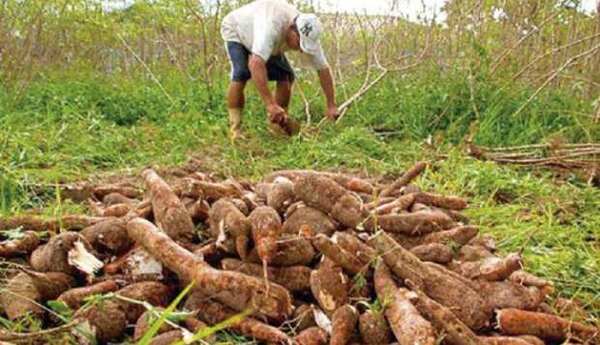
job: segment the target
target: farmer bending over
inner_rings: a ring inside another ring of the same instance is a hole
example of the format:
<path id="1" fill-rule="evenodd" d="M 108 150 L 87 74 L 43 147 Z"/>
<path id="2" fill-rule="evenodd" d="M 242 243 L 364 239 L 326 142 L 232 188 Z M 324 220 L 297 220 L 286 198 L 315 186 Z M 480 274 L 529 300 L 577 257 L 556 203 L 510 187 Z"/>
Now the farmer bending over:
<path id="1" fill-rule="evenodd" d="M 331 72 L 319 41 L 322 29 L 321 24 L 315 14 L 303 14 L 284 0 L 257 0 L 229 13 L 223 20 L 221 31 L 232 66 L 231 82 L 228 92 L 228 106 L 231 136 L 233 140 L 240 137 L 242 112 L 245 104 L 244 89 L 248 80 L 253 79 L 266 108 L 270 123 L 277 126 L 290 134 L 292 125 L 287 113 L 295 77 L 293 69 L 284 54 L 288 50 L 300 51 L 308 56 L 312 66 L 318 71 L 322 88 L 327 102 L 326 116 L 331 119 L 336 119 L 338 112 L 335 100 L 335 92 Z M 271 93 L 268 87 L 268 81 L 277 81 L 275 96 Z"/>

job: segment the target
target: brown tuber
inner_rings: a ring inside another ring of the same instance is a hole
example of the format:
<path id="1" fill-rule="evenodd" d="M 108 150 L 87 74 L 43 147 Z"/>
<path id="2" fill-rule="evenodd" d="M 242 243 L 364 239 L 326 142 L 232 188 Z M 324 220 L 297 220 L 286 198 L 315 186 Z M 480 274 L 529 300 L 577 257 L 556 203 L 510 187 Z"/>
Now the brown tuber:
<path id="1" fill-rule="evenodd" d="M 415 194 L 415 202 L 427 205 L 441 208 L 449 210 L 462 210 L 468 207 L 467 202 L 463 199 L 458 197 L 452 196 L 446 196 L 433 194 L 431 193 L 420 192 Z"/>
<path id="2" fill-rule="evenodd" d="M 417 287 L 408 285 L 413 290 L 417 297 L 415 300 L 418 310 L 429 319 L 439 332 L 445 334 L 445 342 L 452 345 L 477 345 L 482 343 L 474 332 L 457 317 L 451 310 L 432 299 Z"/>
<path id="3" fill-rule="evenodd" d="M 57 299 L 67 304 L 71 309 L 78 309 L 82 304 L 86 298 L 95 295 L 100 295 L 118 290 L 118 284 L 113 280 L 109 280 L 89 286 L 81 287 L 68 290 L 62 293 Z"/>
<path id="4" fill-rule="evenodd" d="M 103 207 L 96 204 L 90 201 L 90 207 L 92 208 L 93 212 L 96 216 L 103 217 L 123 217 L 129 213 L 133 208 L 134 210 L 134 205 L 125 203 L 119 204 Z"/>
<path id="5" fill-rule="evenodd" d="M 39 239 L 36 233 L 32 231 L 25 231 L 17 238 L 0 242 L 0 258 L 9 258 L 23 255 L 28 254 L 35 250 L 39 245 Z"/>
<path id="6" fill-rule="evenodd" d="M 152 339 L 149 345 L 171 345 L 183 339 L 183 334 L 181 330 L 173 330 L 158 335 L 153 338 Z"/>
<path id="7" fill-rule="evenodd" d="M 320 264 L 318 268 L 312 272 L 310 279 L 311 289 L 313 295 L 316 300 L 325 313 L 330 316 L 340 307 L 348 303 L 349 298 L 348 295 L 350 288 L 350 281 L 347 276 L 343 273 L 342 268 L 325 258 Z"/>
<path id="8" fill-rule="evenodd" d="M 160 314 L 159 313 L 165 310 L 162 308 L 157 308 L 145 311 L 138 319 L 135 324 L 133 339 L 135 341 L 139 341 L 149 329 L 154 322 L 160 318 Z M 157 332 L 157 335 L 172 331 L 174 329 L 171 325 L 167 323 L 163 323 Z"/>
<path id="9" fill-rule="evenodd" d="M 477 282 L 479 286 L 478 290 L 487 302 L 490 309 L 511 308 L 517 308 L 525 310 L 536 310 L 544 300 L 548 291 L 543 288 L 531 287 L 523 286 L 513 282 L 507 281 L 499 281 L 493 282 L 482 280 Z"/>
<path id="10" fill-rule="evenodd" d="M 347 232 L 337 232 L 332 236 L 332 240 L 340 246 L 341 248 L 355 256 L 365 266 L 370 265 L 373 261 L 376 256 L 376 250 L 371 247 L 358 238 L 354 234 Z"/>
<path id="11" fill-rule="evenodd" d="M 507 279 L 511 281 L 525 286 L 546 287 L 551 287 L 554 285 L 550 282 L 544 279 L 540 278 L 522 270 L 519 270 L 512 273 Z"/>
<path id="12" fill-rule="evenodd" d="M 372 345 L 389 344 L 392 340 L 392 332 L 383 314 L 382 313 L 369 310 L 359 316 L 359 329 L 363 343 L 367 345 Z"/>
<path id="13" fill-rule="evenodd" d="M 492 336 L 488 337 L 478 337 L 480 341 L 483 345 L 535 345 L 539 344 L 543 345 L 546 344 L 542 341 L 541 343 L 533 343 L 524 339 L 516 337 L 496 336 Z"/>
<path id="14" fill-rule="evenodd" d="M 328 345 L 328 336 L 326 331 L 318 327 L 311 327 L 304 330 L 297 335 L 294 339 L 294 345 Z"/>
<path id="15" fill-rule="evenodd" d="M 281 230 L 282 226 L 280 217 L 276 210 L 270 207 L 263 206 L 255 209 L 248 218 L 252 229 L 252 235 L 257 252 L 258 255 L 264 266 L 271 263 L 278 250 L 278 239 L 281 234 Z"/>
<path id="16" fill-rule="evenodd" d="M 521 269 L 522 267 L 522 259 L 521 255 L 517 253 L 513 253 L 504 258 L 492 257 L 485 258 L 479 261 L 467 262 L 461 265 L 461 273 L 471 279 L 482 279 L 490 281 L 499 281 L 507 279 L 511 274 Z"/>
<path id="17" fill-rule="evenodd" d="M 140 192 L 135 188 L 131 185 L 127 183 L 122 183 L 120 184 L 112 184 L 96 186 L 93 190 L 93 195 L 99 200 L 103 200 L 107 196 L 111 194 L 117 193 L 128 198 L 137 198 L 140 196 Z"/>
<path id="18" fill-rule="evenodd" d="M 363 179 L 339 173 L 321 172 L 310 170 L 283 170 L 272 173 L 265 178 L 264 181 L 270 183 L 274 182 L 279 177 L 285 177 L 295 183 L 300 179 L 309 175 L 317 175 L 331 179 L 347 190 L 359 193 L 373 194 L 374 189 L 371 183 Z"/>
<path id="19" fill-rule="evenodd" d="M 451 262 L 453 258 L 454 254 L 451 248 L 447 245 L 439 243 L 431 243 L 414 247 L 409 250 L 421 260 L 443 264 Z"/>
<path id="20" fill-rule="evenodd" d="M 581 342 L 587 342 L 592 344 L 600 342 L 600 331 L 598 328 L 586 325 L 549 314 L 533 312 L 516 309 L 502 309 L 497 312 L 497 326 L 503 334 L 512 335 L 532 335 L 548 341 L 554 341 L 561 342 L 571 338 Z"/>
<path id="21" fill-rule="evenodd" d="M 482 246 L 469 244 L 461 247 L 457 254 L 456 259 L 461 262 L 476 261 L 495 256 L 494 254 L 486 248 Z"/>
<path id="22" fill-rule="evenodd" d="M 331 322 L 332 322 L 332 328 L 330 345 L 344 345 L 348 344 L 352 337 L 358 321 L 358 314 L 356 309 L 348 304 L 337 309 L 333 314 Z"/>
<path id="23" fill-rule="evenodd" d="M 333 240 L 322 234 L 316 236 L 312 241 L 315 248 L 322 253 L 329 259 L 334 262 L 348 272 L 352 274 L 357 274 L 368 269 L 368 266 L 364 265 L 358 258 L 351 253 L 343 249 Z"/>
<path id="24" fill-rule="evenodd" d="M 267 193 L 266 198 L 267 205 L 271 207 L 280 213 L 283 213 L 289 205 L 293 203 L 294 199 L 294 184 L 288 179 L 284 177 L 277 177 L 271 187 Z"/>
<path id="25" fill-rule="evenodd" d="M 48 231 L 54 233 L 58 233 L 61 229 L 69 231 L 74 230 L 79 230 L 105 220 L 103 217 L 93 217 L 82 215 L 70 215 L 57 219 L 46 219 L 35 216 L 20 216 L 8 218 L 0 218 L 0 230 L 21 228 L 33 231 Z"/>
<path id="26" fill-rule="evenodd" d="M 167 183 L 153 170 L 147 169 L 142 173 L 146 186 L 151 193 L 152 207 L 156 223 L 167 235 L 175 240 L 185 242 L 190 242 L 195 236 L 194 226 L 191 218 L 186 208 Z"/>
<path id="27" fill-rule="evenodd" d="M 207 298 L 202 293 L 194 292 L 189 296 L 184 305 L 184 308 L 191 311 L 198 311 L 198 317 L 210 325 L 213 325 L 226 320 L 236 315 L 237 313 L 219 303 Z M 279 344 L 285 344 L 289 343 L 289 337 L 280 330 L 251 317 L 246 317 L 238 323 L 231 326 L 231 330 L 240 334 L 246 336 L 267 342 Z"/>
<path id="28" fill-rule="evenodd" d="M 128 222 L 128 232 L 131 238 L 141 245 L 186 283 L 195 282 L 196 288 L 209 295 L 213 294 L 218 295 L 218 300 L 239 311 L 249 308 L 256 308 L 257 311 L 274 319 L 283 319 L 292 313 L 291 297 L 286 289 L 276 284 L 271 284 L 269 292 L 265 292 L 266 285 L 261 280 L 235 272 L 216 270 L 180 246 L 159 230 L 151 223 L 143 219 L 138 218 Z"/>
<path id="29" fill-rule="evenodd" d="M 310 327 L 317 326 L 314 315 L 314 306 L 307 304 L 303 304 L 294 309 L 294 313 L 292 319 L 293 320 L 292 327 L 295 332 L 299 332 L 304 330 Z"/>
<path id="30" fill-rule="evenodd" d="M 112 299 L 111 300 L 101 301 L 89 308 L 80 309 L 74 316 L 83 319 L 87 323 L 93 334 L 92 334 L 98 342 L 103 343 L 119 340 L 124 335 L 128 322 L 121 306 L 116 300 Z"/>
<path id="31" fill-rule="evenodd" d="M 131 198 L 128 197 L 122 194 L 117 192 L 113 192 L 106 195 L 102 198 L 102 202 L 107 206 L 111 206 L 119 204 L 128 204 L 132 205 L 137 204 L 138 200 Z"/>
<path id="32" fill-rule="evenodd" d="M 485 301 L 472 287 L 446 269 L 440 266 L 439 269 L 432 269 L 411 253 L 398 244 L 387 234 L 380 232 L 369 239 L 369 243 L 382 255 L 386 263 L 395 274 L 403 279 L 411 280 L 417 286 L 422 289 L 432 298 L 446 307 L 450 308 L 466 325 L 476 330 L 486 327 L 492 311 L 487 309 Z"/>
<path id="33" fill-rule="evenodd" d="M 304 266 L 311 263 L 316 255 L 316 251 L 309 240 L 305 238 L 297 236 L 289 236 L 283 235 L 277 242 L 277 246 L 278 250 L 275 256 L 272 258 L 271 265 L 276 266 L 286 267 L 300 265 Z M 257 253 L 256 248 L 254 248 L 248 257 L 247 261 L 255 263 L 262 263 Z"/>
<path id="34" fill-rule="evenodd" d="M 268 268 L 268 279 L 273 282 L 277 283 L 291 291 L 302 291 L 310 289 L 310 282 L 311 268 L 304 266 L 292 266 L 290 267 L 283 267 L 279 268 L 273 267 Z M 259 264 L 246 263 L 236 259 L 223 259 L 221 262 L 222 268 L 225 270 L 235 271 L 259 278 L 263 277 L 263 269 Z"/>
<path id="35" fill-rule="evenodd" d="M 237 252 L 243 260 L 248 256 L 251 227 L 251 224 L 245 215 L 230 201 L 226 199 L 221 199 L 213 204 L 209 212 L 209 228 L 213 238 L 217 239 L 217 247 L 220 247 L 229 252 Z"/>
<path id="36" fill-rule="evenodd" d="M 171 291 L 169 287 L 159 282 L 152 282 L 140 282 L 129 285 L 117 291 L 116 294 L 127 298 L 139 301 L 144 301 L 154 306 L 160 306 L 164 307 L 169 304 Z M 145 310 L 144 306 L 134 303 L 126 302 L 128 301 L 118 300 L 124 311 L 128 322 L 135 323 Z"/>
<path id="37" fill-rule="evenodd" d="M 346 226 L 354 228 L 358 226 L 365 218 L 367 214 L 360 200 L 331 179 L 317 174 L 308 174 L 299 178 L 294 186 L 294 190 L 296 197 L 304 202 L 307 206 L 313 207 L 331 215 L 335 219 Z"/>
<path id="38" fill-rule="evenodd" d="M 306 206 L 299 206 L 294 211 L 289 214 L 283 225 L 283 232 L 289 234 L 300 235 L 305 229 L 309 229 L 313 234 L 324 234 L 328 236 L 332 235 L 336 228 L 335 223 L 323 212 L 314 208 Z"/>
<path id="39" fill-rule="evenodd" d="M 413 237 L 400 234 L 391 234 L 399 243 L 408 248 L 434 243 L 439 243 L 443 244 L 461 246 L 469 242 L 473 237 L 477 236 L 479 231 L 477 227 L 473 226 L 459 226 L 449 230 L 434 232 L 418 237 Z"/>
<path id="40" fill-rule="evenodd" d="M 38 304 L 56 298 L 64 291 L 74 285 L 73 279 L 69 276 L 63 273 L 49 272 L 51 273 L 41 273 L 25 270 L 9 280 L 0 296 L 0 305 L 10 320 L 15 320 L 30 314 L 35 317 L 42 317 L 44 313 L 44 309 Z"/>
<path id="41" fill-rule="evenodd" d="M 395 199 L 388 203 L 383 204 L 372 210 L 373 214 L 379 215 L 383 215 L 392 213 L 396 213 L 399 211 L 404 211 L 410 208 L 415 201 L 415 194 L 408 194 Z"/>
<path id="42" fill-rule="evenodd" d="M 415 344 L 428 345 L 432 345 L 436 344 L 436 338 L 434 330 L 430 322 L 424 319 L 412 303 L 411 299 L 417 296 L 405 288 L 398 288 L 393 280 L 391 272 L 384 262 L 379 262 L 376 267 L 374 276 L 375 286 L 378 298 L 385 307 L 385 315 L 397 340 L 400 345 L 410 345 Z"/>
<path id="43" fill-rule="evenodd" d="M 33 269 L 40 272 L 60 272 L 71 275 L 76 275 L 79 271 L 69 260 L 69 252 L 75 248 L 77 242 L 81 242 L 86 249 L 91 249 L 91 247 L 85 238 L 79 234 L 74 232 L 65 232 L 51 238 L 48 243 L 37 248 L 32 254 L 30 258 L 30 262 Z"/>
<path id="44" fill-rule="evenodd" d="M 90 244 L 97 252 L 105 254 L 115 255 L 119 255 L 124 253 L 132 247 L 133 243 L 128 236 L 126 226 L 126 221 L 123 219 L 118 219 L 110 219 L 85 228 L 80 233 Z"/>
<path id="45" fill-rule="evenodd" d="M 454 225 L 454 221 L 443 212 L 431 211 L 421 211 L 412 213 L 383 215 L 379 217 L 370 218 L 367 228 L 373 231 L 377 228 L 390 232 L 413 236 L 449 229 Z"/>

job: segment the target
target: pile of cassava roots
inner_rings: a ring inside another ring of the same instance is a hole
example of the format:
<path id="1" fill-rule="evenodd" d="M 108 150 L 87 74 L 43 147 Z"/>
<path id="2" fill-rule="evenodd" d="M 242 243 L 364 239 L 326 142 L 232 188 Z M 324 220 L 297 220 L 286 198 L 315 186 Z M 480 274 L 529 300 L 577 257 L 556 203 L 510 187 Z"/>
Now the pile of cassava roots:
<path id="1" fill-rule="evenodd" d="M 57 338 L 74 337 L 81 343 L 101 343 L 138 342 L 169 305 L 169 314 L 150 344 L 196 343 L 215 344 L 224 335 L 211 334 L 198 341 L 193 335 L 216 325 L 227 327 L 227 332 L 262 344 L 469 345 L 599 344 L 599 329 L 586 320 L 585 311 L 574 301 L 558 298 L 551 282 L 524 271 L 521 253 L 500 256 L 492 238 L 483 234 L 460 212 L 469 206 L 464 199 L 422 190 L 412 183 L 428 166 L 419 162 L 392 183 L 345 174 L 304 170 L 276 171 L 255 184 L 228 179 L 220 182 L 211 175 L 195 171 L 161 176 L 153 169 L 143 171 L 138 183 L 116 183 L 72 188 L 62 193 L 85 203 L 92 214 L 63 216 L 51 219 L 34 216 L 0 218 L 0 229 L 14 233 L 0 242 L 2 281 L 0 297 L 0 316 L 14 322 L 27 318 L 43 325 L 43 330 L 27 334 L 0 328 L 0 343 L 48 343 Z M 58 304 L 72 311 L 70 318 L 60 318 L 52 307 Z"/>

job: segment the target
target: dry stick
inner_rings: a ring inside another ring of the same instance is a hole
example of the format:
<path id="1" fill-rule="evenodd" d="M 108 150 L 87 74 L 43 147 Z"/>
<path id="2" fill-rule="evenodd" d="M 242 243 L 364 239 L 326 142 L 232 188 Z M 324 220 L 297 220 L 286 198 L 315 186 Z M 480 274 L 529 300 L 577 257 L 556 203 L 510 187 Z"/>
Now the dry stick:
<path id="1" fill-rule="evenodd" d="M 539 152 L 533 151 L 525 151 L 527 152 L 509 153 L 494 153 L 486 154 L 487 157 L 496 158 L 526 158 L 530 157 L 534 155 Z"/>
<path id="2" fill-rule="evenodd" d="M 600 148 L 600 144 L 592 143 L 583 143 L 579 144 L 562 144 L 558 145 L 550 144 L 540 144 L 528 145 L 509 147 L 500 147 L 496 148 L 484 147 L 478 147 L 484 151 L 493 152 L 506 152 L 506 151 L 510 152 L 528 149 L 537 149 L 557 147 L 566 148 L 592 148 L 596 147 Z"/>
<path id="3" fill-rule="evenodd" d="M 136 218 L 128 223 L 127 227 L 130 237 L 145 248 L 150 253 L 167 267 L 178 275 L 183 281 L 190 282 L 195 281 L 197 288 L 209 295 L 216 294 L 219 301 L 237 310 L 243 310 L 247 308 L 257 308 L 259 312 L 278 320 L 289 316 L 292 311 L 291 296 L 286 289 L 276 284 L 270 284 L 270 292 L 265 294 L 265 284 L 262 280 L 235 272 L 216 270 L 180 246 L 157 228 L 152 223 L 140 218 Z"/>
<path id="4" fill-rule="evenodd" d="M 490 158 L 493 160 L 499 162 L 513 163 L 528 164 L 541 164 L 555 162 L 559 160 L 580 157 L 592 155 L 596 155 L 600 154 L 600 150 L 597 151 L 581 152 L 552 157 L 546 158 L 522 159 L 523 160 L 516 159 Z"/>
<path id="5" fill-rule="evenodd" d="M 169 100 L 173 106 L 176 103 L 153 73 L 151 69 L 148 66 L 139 56 L 128 44 L 124 39 L 119 33 L 117 33 L 117 37 L 121 40 L 124 45 L 130 52 L 146 70 L 149 74 L 152 80 L 158 85 L 161 90 Z"/>
<path id="6" fill-rule="evenodd" d="M 34 339 L 40 338 L 46 336 L 64 332 L 68 331 L 79 324 L 80 320 L 76 319 L 67 324 L 63 325 L 53 328 L 35 332 L 27 333 L 20 333 L 12 332 L 4 330 L 0 330 L 0 341 L 19 341 L 26 340 L 31 341 Z"/>
<path id="7" fill-rule="evenodd" d="M 300 83 L 296 83 L 297 87 L 303 101 L 304 105 L 304 109 L 306 116 L 306 121 L 307 125 L 311 125 L 312 116 L 310 112 L 310 103 L 307 98 Z"/>
<path id="8" fill-rule="evenodd" d="M 554 152 L 558 154 L 582 153 L 599 154 L 600 152 L 600 146 L 596 147 L 598 148 L 585 148 L 565 149 L 561 149 L 551 150 Z"/>
<path id="9" fill-rule="evenodd" d="M 384 69 L 381 74 L 377 77 L 370 83 L 361 89 L 356 93 L 344 102 L 338 109 L 340 115 L 336 121 L 338 124 L 346 114 L 349 108 L 355 101 L 359 99 L 370 89 L 381 81 L 389 72 L 390 70 Z"/>
<path id="10" fill-rule="evenodd" d="M 491 75 L 494 75 L 496 71 L 505 59 L 507 57 L 526 40 L 534 34 L 539 32 L 541 28 L 560 13 L 557 11 L 547 18 L 537 27 L 526 35 L 521 38 L 517 43 L 508 49 L 498 58 L 494 64 L 491 69 Z"/>
<path id="11" fill-rule="evenodd" d="M 555 71 L 534 93 L 512 116 L 516 116 L 522 112 L 544 88 L 558 76 L 562 71 L 568 67 L 574 62 L 583 57 L 590 55 L 600 48 L 600 43 L 588 50 L 577 55 L 572 57 Z"/>
<path id="12" fill-rule="evenodd" d="M 345 115 L 349 109 L 351 105 L 361 98 L 365 94 L 373 87 L 379 83 L 389 72 L 402 72 L 408 70 L 417 66 L 421 64 L 423 60 L 421 60 L 413 64 L 396 69 L 392 70 L 384 69 L 381 74 L 370 83 L 361 88 L 353 95 L 338 107 L 338 111 L 340 112 L 340 115 L 336 121 L 338 124 Z M 325 121 L 325 118 L 319 124 L 320 127 Z"/>
<path id="13" fill-rule="evenodd" d="M 369 81 L 371 73 L 371 68 L 367 65 L 366 73 L 363 83 L 356 93 L 344 102 L 338 109 L 340 115 L 336 121 L 337 124 L 345 115 L 351 104 L 357 99 L 361 97 L 365 93 L 372 87 L 385 77 L 389 71 L 389 70 L 382 66 L 379 61 L 377 53 L 378 48 L 381 41 L 374 43 L 373 54 L 373 59 L 376 65 L 383 72 L 369 84 Z M 367 55 L 367 63 L 368 65 L 370 59 Z M 360 16 L 356 18 L 360 21 Z"/>
<path id="14" fill-rule="evenodd" d="M 595 38 L 600 37 L 600 33 L 597 33 L 590 36 L 585 37 L 570 43 L 555 48 L 537 57 L 524 67 L 511 78 L 515 80 L 521 76 L 524 72 L 536 64 L 540 60 L 561 50 L 566 49 L 578 44 Z"/>

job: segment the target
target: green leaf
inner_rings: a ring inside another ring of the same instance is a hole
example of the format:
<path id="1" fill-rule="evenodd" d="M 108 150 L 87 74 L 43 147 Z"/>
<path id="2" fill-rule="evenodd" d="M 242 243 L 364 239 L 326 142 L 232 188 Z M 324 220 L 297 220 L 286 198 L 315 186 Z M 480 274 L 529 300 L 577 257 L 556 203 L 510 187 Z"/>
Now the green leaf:
<path id="1" fill-rule="evenodd" d="M 192 282 L 185 288 L 161 314 L 160 318 L 154 322 L 138 343 L 138 345 L 148 345 L 151 343 L 152 339 L 166 320 L 173 312 L 182 299 L 187 295 L 193 286 L 195 282 Z"/>
<path id="2" fill-rule="evenodd" d="M 0 325 L 4 327 L 2 328 L 8 329 L 12 329 L 13 325 L 13 322 L 9 320 L 2 317 L 0 317 Z"/>
<path id="3" fill-rule="evenodd" d="M 248 309 L 238 314 L 233 316 L 228 319 L 213 326 L 200 329 L 191 339 L 184 339 L 174 344 L 176 345 L 186 345 L 203 339 L 215 333 L 228 328 L 242 321 L 252 313 L 252 309 Z"/>
<path id="4" fill-rule="evenodd" d="M 73 315 L 73 311 L 65 302 L 56 300 L 52 300 L 47 302 L 48 306 L 55 312 L 61 316 L 67 319 L 71 319 Z"/>

